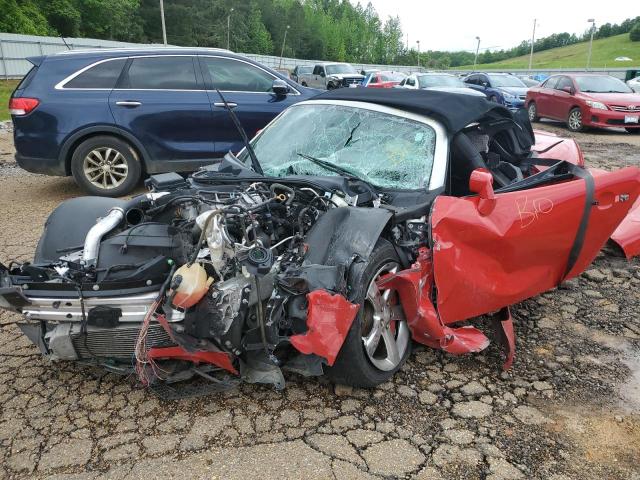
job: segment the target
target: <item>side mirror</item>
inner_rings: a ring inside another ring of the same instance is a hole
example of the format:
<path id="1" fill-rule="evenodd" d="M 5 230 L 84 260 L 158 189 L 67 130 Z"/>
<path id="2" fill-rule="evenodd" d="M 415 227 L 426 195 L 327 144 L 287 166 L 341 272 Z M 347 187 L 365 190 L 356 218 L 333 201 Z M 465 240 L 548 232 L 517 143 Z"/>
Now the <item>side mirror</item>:
<path id="1" fill-rule="evenodd" d="M 479 168 L 474 170 L 471 174 L 469 182 L 469 190 L 474 193 L 478 194 L 479 199 L 477 208 L 479 213 L 484 216 L 490 214 L 495 205 L 495 195 L 493 187 L 493 176 L 487 169 Z"/>
<path id="2" fill-rule="evenodd" d="M 561 89 L 561 90 L 571 95 L 574 95 L 575 91 L 573 87 L 569 86 L 566 86 Z"/>
<path id="3" fill-rule="evenodd" d="M 288 84 L 283 80 L 279 79 L 275 79 L 272 84 L 272 89 L 274 93 L 278 96 L 285 96 L 289 93 L 290 89 Z"/>

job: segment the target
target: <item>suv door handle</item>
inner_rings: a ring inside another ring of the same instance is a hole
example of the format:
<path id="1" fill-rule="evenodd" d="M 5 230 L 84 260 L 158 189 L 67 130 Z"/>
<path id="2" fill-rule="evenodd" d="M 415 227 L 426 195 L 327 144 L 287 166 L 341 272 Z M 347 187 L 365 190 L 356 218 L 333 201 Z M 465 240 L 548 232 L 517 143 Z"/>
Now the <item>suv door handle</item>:
<path id="1" fill-rule="evenodd" d="M 213 105 L 216 107 L 226 108 L 224 102 L 215 102 Z M 229 102 L 227 102 L 227 104 L 230 108 L 234 108 L 237 107 L 237 103 Z"/>
<path id="2" fill-rule="evenodd" d="M 137 107 L 142 105 L 142 103 L 138 101 L 118 101 L 117 100 L 116 105 L 120 106 L 131 107 Z"/>

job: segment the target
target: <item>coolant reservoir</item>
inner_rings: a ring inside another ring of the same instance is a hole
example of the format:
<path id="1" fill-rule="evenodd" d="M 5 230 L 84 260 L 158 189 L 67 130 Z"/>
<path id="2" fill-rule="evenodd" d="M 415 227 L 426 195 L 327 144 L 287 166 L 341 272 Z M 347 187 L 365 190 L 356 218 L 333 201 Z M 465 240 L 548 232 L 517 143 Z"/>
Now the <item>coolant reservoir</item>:
<path id="1" fill-rule="evenodd" d="M 214 278 L 208 276 L 205 269 L 199 263 L 195 263 L 190 266 L 186 264 L 177 269 L 172 279 L 172 285 L 179 281 L 179 285 L 174 289 L 173 306 L 181 308 L 190 308 L 199 302 L 207 292 Z"/>

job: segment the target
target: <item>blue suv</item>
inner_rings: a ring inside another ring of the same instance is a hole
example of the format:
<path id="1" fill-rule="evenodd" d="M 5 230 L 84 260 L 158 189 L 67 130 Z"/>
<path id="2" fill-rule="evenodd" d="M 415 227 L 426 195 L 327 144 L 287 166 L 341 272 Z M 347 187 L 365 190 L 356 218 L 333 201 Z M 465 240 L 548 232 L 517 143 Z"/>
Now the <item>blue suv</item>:
<path id="1" fill-rule="evenodd" d="M 485 94 L 489 100 L 496 102 L 512 110 L 523 108 L 528 88 L 520 79 L 513 75 L 505 73 L 474 73 L 464 78 L 464 83 L 470 87 Z"/>
<path id="2" fill-rule="evenodd" d="M 143 175 L 171 171 L 192 171 L 231 151 L 237 152 L 243 147 L 242 141 L 215 87 L 219 89 L 240 120 L 250 138 L 288 106 L 316 95 L 318 91 L 303 87 L 274 71 L 247 58 L 225 50 L 193 48 L 147 48 L 91 51 L 72 51 L 28 59 L 34 66 L 16 88 L 10 101 L 17 163 L 26 170 L 50 175 L 73 176 L 77 183 L 89 193 L 106 196 L 121 196 L 132 190 Z"/>

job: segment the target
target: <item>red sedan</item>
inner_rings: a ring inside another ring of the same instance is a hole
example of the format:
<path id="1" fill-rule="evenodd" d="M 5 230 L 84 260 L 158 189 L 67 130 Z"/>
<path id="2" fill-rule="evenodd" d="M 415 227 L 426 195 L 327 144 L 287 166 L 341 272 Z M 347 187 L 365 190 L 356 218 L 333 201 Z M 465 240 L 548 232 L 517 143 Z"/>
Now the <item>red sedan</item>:
<path id="1" fill-rule="evenodd" d="M 399 84 L 407 76 L 404 74 L 399 72 L 385 71 L 380 71 L 378 72 L 370 73 L 363 82 L 362 86 L 368 88 L 392 88 Z"/>
<path id="2" fill-rule="evenodd" d="M 631 133 L 640 133 L 640 94 L 635 93 L 622 81 L 609 75 L 593 74 L 564 74 L 551 76 L 541 86 L 529 88 L 525 103 L 531 122 L 543 117 L 565 121 L 570 131 L 580 131 L 587 127 L 622 127 Z"/>

